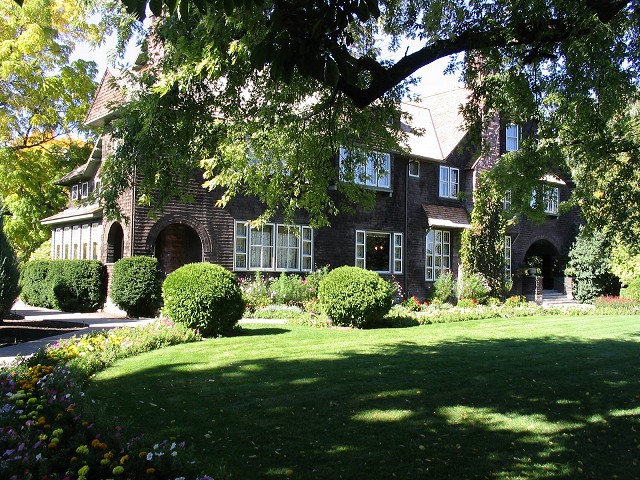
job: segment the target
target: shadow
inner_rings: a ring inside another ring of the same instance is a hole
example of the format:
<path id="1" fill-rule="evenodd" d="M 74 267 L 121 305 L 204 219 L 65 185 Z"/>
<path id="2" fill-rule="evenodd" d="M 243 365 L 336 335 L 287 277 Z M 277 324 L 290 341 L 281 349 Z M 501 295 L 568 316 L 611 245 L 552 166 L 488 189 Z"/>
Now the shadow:
<path id="1" fill-rule="evenodd" d="M 408 334 L 397 342 L 378 345 L 372 335 L 364 350 L 343 350 L 336 332 L 318 330 L 297 342 L 255 341 L 255 347 L 244 337 L 204 346 L 179 346 L 170 350 L 182 363 L 186 355 L 178 355 L 180 349 L 190 353 L 190 363 L 141 368 L 117 377 L 99 378 L 88 390 L 88 397 L 105 404 L 136 429 L 192 443 L 198 472 L 222 462 L 229 478 L 372 479 L 523 479 L 640 479 L 640 343 L 634 340 L 604 339 L 589 341 L 554 337 L 489 339 L 460 338 L 446 343 L 413 342 Z M 139 401 L 162 405 L 171 413 L 158 412 Z M 233 351 L 243 348 L 243 361 L 233 362 Z M 367 332 L 352 332 L 364 338 Z"/>
<path id="2" fill-rule="evenodd" d="M 291 331 L 290 329 L 274 327 L 261 327 L 257 328 L 250 328 L 252 329 L 243 328 L 238 331 L 233 333 L 231 336 L 238 336 L 243 337 L 254 336 L 258 336 L 277 335 L 287 333 Z"/>

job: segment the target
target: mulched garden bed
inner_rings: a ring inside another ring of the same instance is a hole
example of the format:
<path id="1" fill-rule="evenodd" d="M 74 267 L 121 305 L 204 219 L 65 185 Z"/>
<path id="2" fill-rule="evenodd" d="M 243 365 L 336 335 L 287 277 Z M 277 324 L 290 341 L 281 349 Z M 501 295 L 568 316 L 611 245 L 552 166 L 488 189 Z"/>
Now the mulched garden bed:
<path id="1" fill-rule="evenodd" d="M 6 346 L 18 343 L 26 342 L 43 338 L 59 336 L 86 327 L 81 323 L 77 323 L 66 321 L 9 319 L 4 319 L 0 325 L 0 348 Z"/>

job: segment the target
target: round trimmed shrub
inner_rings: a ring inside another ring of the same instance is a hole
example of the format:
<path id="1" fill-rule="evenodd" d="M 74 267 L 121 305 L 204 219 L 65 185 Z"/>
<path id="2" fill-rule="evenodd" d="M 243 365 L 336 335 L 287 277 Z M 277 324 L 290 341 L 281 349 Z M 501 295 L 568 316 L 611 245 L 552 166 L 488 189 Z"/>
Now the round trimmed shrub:
<path id="1" fill-rule="evenodd" d="M 379 323 L 389 311 L 392 305 L 392 292 L 388 283 L 377 273 L 357 267 L 343 266 L 330 271 L 320 283 L 318 291 L 318 301 L 327 315 L 337 324 L 359 328 L 370 326 Z"/>
<path id="2" fill-rule="evenodd" d="M 162 277 L 157 258 L 145 256 L 135 256 L 120 259 L 114 264 L 111 283 L 110 296 L 113 302 L 120 308 L 126 311 L 127 315 L 131 317 L 151 317 L 155 315 L 162 302 Z"/>
<path id="3" fill-rule="evenodd" d="M 238 321 L 242 316 L 245 307 L 241 291 L 233 274 L 220 265 L 204 262 L 184 265 L 167 276 L 162 287 L 162 295 L 164 302 L 163 313 L 174 322 L 183 324 L 191 328 L 199 330 L 203 336 L 217 336 L 228 332 Z"/>

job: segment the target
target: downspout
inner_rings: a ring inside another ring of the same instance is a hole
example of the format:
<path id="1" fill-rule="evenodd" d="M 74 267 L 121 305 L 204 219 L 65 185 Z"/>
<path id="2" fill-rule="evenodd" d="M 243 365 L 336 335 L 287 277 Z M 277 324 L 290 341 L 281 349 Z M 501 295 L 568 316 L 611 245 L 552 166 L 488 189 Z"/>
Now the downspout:
<path id="1" fill-rule="evenodd" d="M 408 207 L 409 167 L 409 159 L 406 163 L 405 174 L 405 197 L 404 220 L 404 244 L 402 250 L 403 260 L 403 271 L 404 293 L 404 299 L 408 299 L 407 288 L 407 271 L 406 252 L 408 249 Z"/>
<path id="2" fill-rule="evenodd" d="M 131 207 L 130 222 L 131 220 L 130 241 L 130 256 L 134 256 L 134 244 L 135 222 L 135 213 L 136 195 L 137 173 L 137 167 L 138 166 L 134 165 L 134 180 L 132 188 Z"/>

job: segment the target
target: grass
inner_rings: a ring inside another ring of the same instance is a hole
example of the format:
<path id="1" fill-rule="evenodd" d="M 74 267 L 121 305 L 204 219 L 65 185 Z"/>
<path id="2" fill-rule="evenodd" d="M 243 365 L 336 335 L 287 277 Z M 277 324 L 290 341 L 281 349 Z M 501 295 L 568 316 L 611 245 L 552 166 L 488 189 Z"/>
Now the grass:
<path id="1" fill-rule="evenodd" d="M 193 473 L 212 472 L 217 478 L 382 479 L 398 478 L 469 479 L 640 478 L 640 316 L 591 316 L 575 317 L 541 317 L 431 325 L 412 328 L 357 331 L 289 326 L 250 325 L 241 336 L 172 347 L 124 360 L 96 376 L 86 394 L 111 416 L 133 431 L 188 441 L 193 446 Z"/>

